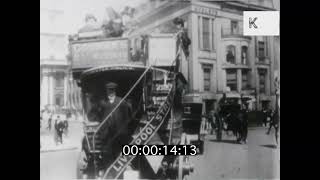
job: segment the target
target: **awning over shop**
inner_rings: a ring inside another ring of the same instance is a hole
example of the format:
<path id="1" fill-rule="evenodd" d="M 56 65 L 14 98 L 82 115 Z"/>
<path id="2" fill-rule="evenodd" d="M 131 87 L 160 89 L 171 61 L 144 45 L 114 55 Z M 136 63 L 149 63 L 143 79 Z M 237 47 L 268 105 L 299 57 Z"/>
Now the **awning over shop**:
<path id="1" fill-rule="evenodd" d="M 241 95 L 238 93 L 226 93 L 226 98 L 241 98 Z"/>
<path id="2" fill-rule="evenodd" d="M 255 101 L 255 97 L 251 95 L 243 95 L 241 98 L 241 99 L 249 101 L 249 100 L 254 101 Z"/>
<path id="3" fill-rule="evenodd" d="M 271 101 L 271 97 L 269 96 L 264 95 L 260 95 L 260 101 Z"/>
<path id="4" fill-rule="evenodd" d="M 202 99 L 209 100 L 213 100 L 217 99 L 216 96 L 216 94 L 214 93 L 203 93 L 202 95 Z"/>
<path id="5" fill-rule="evenodd" d="M 201 94 L 197 93 L 194 93 L 190 94 L 186 94 L 183 98 L 183 103 L 202 103 L 202 98 Z"/>

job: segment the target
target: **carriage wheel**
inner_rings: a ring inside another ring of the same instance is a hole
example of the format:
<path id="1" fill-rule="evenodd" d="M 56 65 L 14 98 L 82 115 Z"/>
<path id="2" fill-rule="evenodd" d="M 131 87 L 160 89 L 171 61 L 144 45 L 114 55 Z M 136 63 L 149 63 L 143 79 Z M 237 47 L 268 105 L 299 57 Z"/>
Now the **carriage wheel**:
<path id="1" fill-rule="evenodd" d="M 189 160 L 189 158 L 185 156 L 179 156 L 179 171 L 178 180 L 187 180 L 189 175 L 187 174 L 183 174 L 183 166 L 182 166 L 184 162 L 188 162 Z"/>
<path id="2" fill-rule="evenodd" d="M 84 170 L 84 166 L 87 166 L 84 164 L 88 164 L 87 163 L 83 161 L 85 161 L 85 157 L 84 154 L 85 154 L 84 150 L 80 150 L 82 151 L 78 153 L 78 156 L 76 168 L 76 175 L 77 179 L 88 179 L 88 174 L 84 174 L 82 170 L 83 168 Z"/>
<path id="3" fill-rule="evenodd" d="M 184 169 L 183 165 L 186 163 L 184 162 L 189 162 L 189 157 L 187 156 L 179 156 L 178 159 L 178 180 L 186 180 L 188 179 L 188 175 L 186 175 L 183 171 L 183 167 Z M 186 135 L 185 133 L 182 133 L 180 145 L 184 145 L 188 144 L 187 142 Z"/>
<path id="4" fill-rule="evenodd" d="M 84 179 L 84 175 L 82 171 L 81 172 L 82 166 L 81 162 L 83 157 L 81 155 L 82 152 L 80 152 L 78 156 L 76 170 L 76 175 L 77 179 Z"/>

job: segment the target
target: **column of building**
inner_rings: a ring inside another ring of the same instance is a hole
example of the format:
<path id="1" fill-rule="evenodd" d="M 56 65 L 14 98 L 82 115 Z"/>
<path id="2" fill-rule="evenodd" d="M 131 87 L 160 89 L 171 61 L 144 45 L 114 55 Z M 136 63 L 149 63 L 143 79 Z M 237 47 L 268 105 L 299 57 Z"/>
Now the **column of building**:
<path id="1" fill-rule="evenodd" d="M 242 75 L 241 68 L 237 68 L 237 92 L 240 93 L 241 93 L 242 85 Z M 241 64 L 241 48 L 240 43 L 237 43 L 236 46 L 236 64 Z"/>
<path id="2" fill-rule="evenodd" d="M 41 107 L 43 107 L 49 103 L 49 98 L 48 94 L 49 90 L 49 76 L 48 72 L 42 71 L 41 87 Z"/>
<path id="3" fill-rule="evenodd" d="M 64 98 L 64 107 L 68 106 L 67 105 L 67 99 L 68 95 L 67 97 L 68 93 L 68 84 L 69 78 L 68 73 L 69 72 L 65 71 L 64 76 L 64 96 L 63 94 Z"/>
<path id="4" fill-rule="evenodd" d="M 196 14 L 192 13 L 191 14 L 191 20 L 190 24 L 192 24 L 191 37 L 191 51 L 189 61 L 189 66 L 191 67 L 189 72 L 190 80 L 189 84 L 189 88 L 191 91 L 198 90 L 200 89 L 195 89 L 195 87 L 200 87 L 198 86 L 199 80 L 198 76 L 199 74 L 197 67 L 198 69 L 197 63 L 198 65 L 197 57 L 198 59 L 198 51 L 199 39 L 197 38 L 200 38 L 200 42 L 202 38 L 197 36 L 199 35 L 198 30 L 198 17 Z M 200 30 L 201 32 L 201 29 Z"/>
<path id="5" fill-rule="evenodd" d="M 270 76 L 269 76 L 271 81 L 270 82 L 270 90 L 271 102 L 271 106 L 269 107 L 276 108 L 276 94 L 275 79 L 277 75 L 274 73 L 276 72 L 275 69 L 276 64 L 275 63 L 275 39 L 270 37 L 269 39 L 270 39 L 269 47 L 270 51 Z"/>
<path id="6" fill-rule="evenodd" d="M 54 102 L 54 75 L 51 71 L 49 78 L 49 93 L 48 91 L 49 100 L 48 104 L 52 105 L 56 104 Z"/>
<path id="7" fill-rule="evenodd" d="M 221 18 L 216 18 L 215 21 L 215 33 L 217 44 L 216 48 L 217 58 L 216 76 L 217 80 L 217 92 L 220 93 L 224 91 L 226 86 L 226 71 L 227 70 L 223 69 L 222 65 L 225 61 L 225 53 L 224 55 L 225 50 L 224 43 L 220 43 L 222 42 L 221 36 L 221 32 L 223 21 Z"/>

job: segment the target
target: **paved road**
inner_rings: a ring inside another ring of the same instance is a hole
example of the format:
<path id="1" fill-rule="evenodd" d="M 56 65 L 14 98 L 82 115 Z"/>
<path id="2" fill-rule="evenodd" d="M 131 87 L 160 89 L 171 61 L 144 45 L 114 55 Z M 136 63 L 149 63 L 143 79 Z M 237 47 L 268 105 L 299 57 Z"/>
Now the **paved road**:
<path id="1" fill-rule="evenodd" d="M 76 175 L 76 168 L 77 154 L 77 150 L 65 150 L 67 151 L 62 151 L 43 153 L 40 154 L 40 180 L 70 180 L 75 179 Z"/>
<path id="2" fill-rule="evenodd" d="M 248 137 L 248 144 L 246 145 L 235 144 L 232 136 L 229 137 L 225 135 L 223 136 L 224 142 L 215 142 L 215 136 L 209 136 L 205 143 L 204 155 L 201 155 L 192 157 L 191 160 L 195 166 L 195 172 L 189 176 L 188 180 L 198 180 L 227 179 L 280 179 L 280 155 L 279 153 L 280 149 L 275 147 L 274 131 L 269 135 L 265 135 L 266 129 L 264 128 L 255 128 L 249 130 Z"/>
<path id="3" fill-rule="evenodd" d="M 70 122 L 69 133 L 68 137 L 66 139 L 64 144 L 60 145 L 56 148 L 53 146 L 56 146 L 54 142 L 52 132 L 49 132 L 43 128 L 40 132 L 40 140 L 48 142 L 42 142 L 43 146 L 42 152 L 40 152 L 40 180 L 71 180 L 76 178 L 76 165 L 80 144 L 80 140 L 82 133 L 82 127 L 80 122 Z M 63 146 L 68 147 L 74 147 L 71 149 L 67 148 L 69 150 L 60 150 L 58 148 Z"/>
<path id="4" fill-rule="evenodd" d="M 224 135 L 223 142 L 215 142 L 215 136 L 208 136 L 207 140 L 206 140 L 204 149 L 205 154 L 193 157 L 191 159 L 195 166 L 195 172 L 189 176 L 188 180 L 202 180 L 225 179 L 280 179 L 280 173 L 279 148 L 274 148 L 275 143 L 274 136 L 270 135 L 265 135 L 266 129 L 264 128 L 257 128 L 249 130 L 248 138 L 248 144 L 246 145 L 235 144 L 232 136 L 228 137 Z M 62 151 L 42 153 L 40 155 L 40 180 L 54 180 L 75 179 L 77 155 L 78 150 L 70 150 L 66 151 Z"/>

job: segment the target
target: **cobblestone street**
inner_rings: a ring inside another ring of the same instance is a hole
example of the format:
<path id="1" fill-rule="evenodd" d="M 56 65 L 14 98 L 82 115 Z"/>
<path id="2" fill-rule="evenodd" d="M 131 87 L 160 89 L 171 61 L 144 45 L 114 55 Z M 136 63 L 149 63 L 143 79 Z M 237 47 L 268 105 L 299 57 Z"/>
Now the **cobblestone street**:
<path id="1" fill-rule="evenodd" d="M 215 135 L 208 135 L 206 138 L 204 150 L 204 154 L 191 157 L 191 162 L 194 163 L 195 170 L 188 178 L 188 180 L 201 180 L 224 179 L 280 179 L 280 148 L 275 147 L 274 131 L 271 131 L 270 135 L 265 134 L 267 128 L 261 127 L 256 128 L 250 128 L 248 136 L 248 144 L 244 145 L 236 144 L 232 135 L 228 136 L 224 134 L 222 143 L 215 140 Z M 67 144 L 70 139 L 66 139 L 66 145 L 61 145 L 53 150 L 41 153 L 40 154 L 40 175 L 42 180 L 61 179 L 74 179 L 76 174 L 75 173 L 77 157 L 79 150 L 75 143 Z M 81 130 L 77 123 L 74 123 L 72 128 L 74 132 L 78 129 L 80 133 Z M 75 133 L 71 133 L 70 136 L 76 137 Z M 48 136 L 49 140 L 53 142 L 53 138 Z M 47 137 L 42 138 L 46 139 Z"/>
<path id="2" fill-rule="evenodd" d="M 266 135 L 265 133 L 267 129 L 262 127 L 249 129 L 248 140 L 248 145 L 235 144 L 233 136 L 228 136 L 224 135 L 222 143 L 215 140 L 215 135 L 209 135 L 206 139 L 204 150 L 204 154 L 202 155 L 191 157 L 191 161 L 195 164 L 195 172 L 189 176 L 188 180 L 193 180 L 232 179 L 280 179 L 280 148 L 275 147 L 276 142 L 275 141 L 273 131 L 271 131 L 270 135 Z"/>

